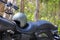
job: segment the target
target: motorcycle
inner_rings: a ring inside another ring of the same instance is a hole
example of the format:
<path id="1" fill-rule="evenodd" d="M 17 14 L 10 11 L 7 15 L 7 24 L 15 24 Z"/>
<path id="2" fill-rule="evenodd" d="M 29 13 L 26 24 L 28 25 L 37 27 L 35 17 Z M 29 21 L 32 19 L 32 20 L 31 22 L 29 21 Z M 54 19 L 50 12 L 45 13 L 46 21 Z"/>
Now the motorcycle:
<path id="1" fill-rule="evenodd" d="M 0 34 L 1 32 L 0 39 L 3 40 L 14 40 L 12 39 L 17 40 L 54 40 L 54 37 L 52 31 L 57 29 L 55 28 L 56 27 L 49 22 L 44 20 L 42 20 L 35 22 L 28 22 L 27 27 L 25 28 L 20 28 L 15 22 L 7 20 L 8 19 L 2 18 L 0 16 Z"/>
<path id="2" fill-rule="evenodd" d="M 47 21 L 43 20 L 42 20 L 35 22 L 28 22 L 26 26 L 26 28 L 20 28 L 17 24 L 16 22 L 8 20 L 9 19 L 3 18 L 1 15 L 0 20 L 0 40 L 55 40 L 53 39 L 58 40 L 59 40 L 59 36 L 54 34 L 58 32 L 56 31 L 57 29 L 58 28 L 51 23 Z M 0 1 L 2 2 L 8 5 L 5 5 L 9 7 L 14 6 L 12 7 L 17 9 L 19 8 L 15 6 L 10 3 L 8 3 L 8 4 L 1 0 Z M 55 38 L 55 36 L 56 36 L 56 37 Z M 58 38 L 57 39 L 57 37 L 58 37 Z"/>

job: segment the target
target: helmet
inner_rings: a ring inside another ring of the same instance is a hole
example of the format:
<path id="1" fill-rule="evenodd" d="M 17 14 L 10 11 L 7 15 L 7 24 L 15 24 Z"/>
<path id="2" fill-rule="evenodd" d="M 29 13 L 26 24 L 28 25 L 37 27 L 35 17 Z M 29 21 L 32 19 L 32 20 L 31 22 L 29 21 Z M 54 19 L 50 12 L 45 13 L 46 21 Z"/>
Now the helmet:
<path id="1" fill-rule="evenodd" d="M 19 21 L 21 23 L 19 25 L 20 27 L 24 27 L 25 26 L 27 22 L 27 18 L 25 14 L 23 13 L 18 12 L 20 13 L 15 14 L 12 19 L 12 20 Z"/>

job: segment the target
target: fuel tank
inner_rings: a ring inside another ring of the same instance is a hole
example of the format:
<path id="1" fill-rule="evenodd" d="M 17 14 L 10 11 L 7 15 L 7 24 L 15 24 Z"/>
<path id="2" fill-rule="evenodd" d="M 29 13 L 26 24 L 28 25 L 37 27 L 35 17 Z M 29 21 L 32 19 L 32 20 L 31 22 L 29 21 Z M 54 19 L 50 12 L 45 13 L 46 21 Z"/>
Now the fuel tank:
<path id="1" fill-rule="evenodd" d="M 14 22 L 10 21 L 7 19 L 0 17 L 0 31 L 5 31 L 11 29 L 9 30 L 14 30 L 16 25 L 15 24 Z"/>

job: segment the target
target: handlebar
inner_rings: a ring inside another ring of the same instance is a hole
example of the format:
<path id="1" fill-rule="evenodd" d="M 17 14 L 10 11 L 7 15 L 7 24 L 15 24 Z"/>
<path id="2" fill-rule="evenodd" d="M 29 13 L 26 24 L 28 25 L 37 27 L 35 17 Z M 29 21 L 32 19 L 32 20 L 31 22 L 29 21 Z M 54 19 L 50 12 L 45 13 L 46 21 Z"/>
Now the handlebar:
<path id="1" fill-rule="evenodd" d="M 1 2 L 5 4 L 5 6 L 15 8 L 13 9 L 18 10 L 19 9 L 15 4 L 14 6 L 11 2 L 7 2 L 7 3 L 2 0 L 0 0 L 0 2 Z"/>

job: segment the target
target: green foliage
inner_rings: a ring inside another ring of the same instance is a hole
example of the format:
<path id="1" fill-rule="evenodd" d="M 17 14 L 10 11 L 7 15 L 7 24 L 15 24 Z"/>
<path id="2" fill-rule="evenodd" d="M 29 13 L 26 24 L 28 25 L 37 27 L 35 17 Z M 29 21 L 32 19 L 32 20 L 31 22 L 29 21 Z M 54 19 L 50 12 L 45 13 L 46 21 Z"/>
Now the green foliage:
<path id="1" fill-rule="evenodd" d="M 59 18 L 60 16 L 56 16 L 59 15 L 58 12 L 60 9 L 59 4 L 60 0 L 40 0 L 40 20 L 47 20 L 51 22 L 59 27 L 58 29 L 60 32 L 60 19 Z M 31 0 L 25 0 L 25 8 L 24 12 L 26 13 L 28 20 L 29 21 L 34 21 L 34 14 L 36 6 L 36 1 L 34 0 L 29 1 Z M 20 8 L 19 4 L 20 6 L 20 3 L 17 3 Z M 20 0 L 16 1 L 19 2 L 19 1 Z"/>

